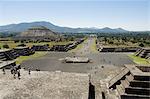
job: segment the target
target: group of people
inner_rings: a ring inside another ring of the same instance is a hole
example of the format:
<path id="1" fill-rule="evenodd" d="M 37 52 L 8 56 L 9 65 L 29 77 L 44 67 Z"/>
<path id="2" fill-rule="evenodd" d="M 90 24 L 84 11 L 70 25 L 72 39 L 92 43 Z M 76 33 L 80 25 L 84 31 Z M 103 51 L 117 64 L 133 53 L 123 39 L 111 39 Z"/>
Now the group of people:
<path id="1" fill-rule="evenodd" d="M 13 74 L 15 80 L 16 76 L 16 73 L 19 80 L 20 79 L 20 75 L 21 77 L 20 72 L 20 68 L 19 68 L 12 66 L 10 72 L 11 70 L 11 74 Z"/>
<path id="2" fill-rule="evenodd" d="M 20 79 L 21 79 L 20 76 L 21 76 L 20 71 L 21 68 L 19 64 L 18 66 L 11 66 L 10 71 L 14 78 L 15 79 L 16 79 L 16 74 L 17 76 L 17 78 Z M 2 71 L 5 76 L 6 73 L 5 68 L 2 68 Z M 29 67 L 28 69 L 28 73 L 30 76 L 31 72 L 31 69 Z M 40 71 L 41 70 L 37 68 L 36 71 Z M 25 68 L 24 67 L 24 69 L 25 69 Z"/>
<path id="3" fill-rule="evenodd" d="M 19 80 L 21 75 L 20 74 L 20 69 L 16 68 L 17 67 L 12 66 L 10 70 L 12 75 L 13 75 L 15 79 L 16 77 L 16 73 L 18 77 Z M 2 69 L 4 76 L 6 74 L 5 69 L 5 68 Z"/>
<path id="4" fill-rule="evenodd" d="M 20 69 L 21 69 L 20 65 L 18 66 L 11 66 L 10 71 L 14 78 L 15 80 L 17 74 L 17 78 L 20 79 L 21 74 L 20 73 Z M 4 75 L 5 73 L 6 75 L 5 68 L 2 69 Z"/>

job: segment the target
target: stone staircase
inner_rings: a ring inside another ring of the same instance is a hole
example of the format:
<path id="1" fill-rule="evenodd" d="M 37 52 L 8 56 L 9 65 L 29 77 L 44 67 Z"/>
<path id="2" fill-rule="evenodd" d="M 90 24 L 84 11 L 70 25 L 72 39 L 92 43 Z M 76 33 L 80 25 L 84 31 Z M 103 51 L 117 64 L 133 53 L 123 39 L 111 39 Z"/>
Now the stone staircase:
<path id="1" fill-rule="evenodd" d="M 20 56 L 28 56 L 35 53 L 34 50 L 28 47 L 18 47 L 14 48 L 15 52 Z"/>
<path id="2" fill-rule="evenodd" d="M 118 95 L 119 99 L 150 99 L 150 72 L 144 72 L 139 69 L 136 67 L 133 68 L 132 66 L 126 66 L 128 67 L 123 70 L 122 72 L 121 70 L 121 73 L 112 79 L 109 83 L 109 89 L 113 89 L 111 90 L 116 91 L 117 89 L 117 94 L 115 95 Z M 127 69 L 129 70 L 129 72 L 125 72 L 126 70 Z"/>
<path id="3" fill-rule="evenodd" d="M 12 50 L 1 50 L 0 53 L 0 60 L 2 61 L 11 60 L 15 59 L 19 56 L 14 49 L 10 49 Z"/>
<path id="4" fill-rule="evenodd" d="M 13 49 L 12 49 L 9 51 L 4 53 L 6 58 L 8 59 L 6 60 L 12 60 L 17 58 L 18 56 L 19 58 L 19 54 Z"/>
<path id="5" fill-rule="evenodd" d="M 3 61 L 7 60 L 7 58 L 6 58 L 4 53 L 0 53 L 0 60 Z"/>
<path id="6" fill-rule="evenodd" d="M 16 63 L 14 59 L 16 59 L 16 57 L 18 57 L 16 53 L 15 54 L 14 50 L 9 50 L 3 49 L 5 50 L 0 50 L 0 69 L 5 68 L 10 68 L 12 66 L 16 66 Z"/>
<path id="7" fill-rule="evenodd" d="M 135 55 L 140 57 L 143 58 L 149 59 L 150 57 L 150 48 L 142 48 L 138 50 L 137 51 L 135 54 Z"/>
<path id="8" fill-rule="evenodd" d="M 150 99 L 150 83 L 149 79 L 150 81 L 150 76 L 141 76 L 137 75 L 136 77 L 135 75 L 132 81 L 131 80 L 128 87 L 125 87 L 125 93 L 121 94 L 121 99 Z"/>

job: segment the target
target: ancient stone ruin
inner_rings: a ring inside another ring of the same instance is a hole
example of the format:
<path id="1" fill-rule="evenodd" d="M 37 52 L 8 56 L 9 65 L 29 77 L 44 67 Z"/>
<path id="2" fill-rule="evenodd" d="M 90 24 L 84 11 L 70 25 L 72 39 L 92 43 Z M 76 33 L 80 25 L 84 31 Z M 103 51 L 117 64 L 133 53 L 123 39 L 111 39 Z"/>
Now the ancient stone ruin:
<path id="1" fill-rule="evenodd" d="M 43 26 L 36 26 L 38 27 L 33 27 L 28 29 L 28 30 L 23 32 L 19 35 L 16 37 L 15 36 L 15 40 L 19 39 L 17 40 L 23 40 L 38 41 L 55 41 L 59 38 L 59 34 L 55 32 L 54 32 L 47 28 Z"/>
<path id="2" fill-rule="evenodd" d="M 19 56 L 27 56 L 31 55 L 35 53 L 33 49 L 28 47 L 18 47 L 14 48 L 14 49 Z"/>
<path id="3" fill-rule="evenodd" d="M 0 50 L 0 69 L 5 68 L 10 68 L 12 66 L 16 66 L 15 60 L 14 59 L 19 56 L 12 50 L 7 50 L 9 49 L 5 50 Z"/>
<path id="4" fill-rule="evenodd" d="M 108 89 L 109 89 L 107 94 L 108 94 L 109 99 L 121 99 L 119 98 L 124 99 L 150 99 L 150 81 L 149 83 L 150 77 L 150 67 L 148 66 L 143 66 L 129 65 L 125 65 L 125 68 L 117 75 L 109 81 L 108 85 Z M 115 96 L 114 98 L 110 98 L 111 97 L 112 97 Z"/>
<path id="5" fill-rule="evenodd" d="M 141 49 L 137 50 L 136 54 L 135 52 L 136 56 L 140 56 L 142 58 L 150 59 L 150 48 L 139 48 Z"/>
<path id="6" fill-rule="evenodd" d="M 90 59 L 85 57 L 67 57 L 63 59 L 63 62 L 68 63 L 86 63 L 90 62 Z"/>
<path id="7" fill-rule="evenodd" d="M 98 51 L 103 52 L 135 52 L 140 48 L 136 47 L 104 47 L 106 46 L 98 48 Z"/>

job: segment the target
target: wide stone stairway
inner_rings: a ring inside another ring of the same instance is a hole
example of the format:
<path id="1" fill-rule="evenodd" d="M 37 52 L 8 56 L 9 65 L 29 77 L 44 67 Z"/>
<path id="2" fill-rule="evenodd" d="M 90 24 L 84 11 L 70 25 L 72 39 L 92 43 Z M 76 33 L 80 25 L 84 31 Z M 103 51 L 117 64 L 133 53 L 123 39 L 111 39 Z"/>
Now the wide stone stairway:
<path id="1" fill-rule="evenodd" d="M 116 95 L 118 99 L 150 99 L 150 71 L 147 71 L 141 70 L 137 67 L 135 66 L 127 65 L 125 69 L 121 71 L 121 73 L 112 79 L 109 83 L 109 90 L 111 93 L 115 93 L 115 95 Z"/>

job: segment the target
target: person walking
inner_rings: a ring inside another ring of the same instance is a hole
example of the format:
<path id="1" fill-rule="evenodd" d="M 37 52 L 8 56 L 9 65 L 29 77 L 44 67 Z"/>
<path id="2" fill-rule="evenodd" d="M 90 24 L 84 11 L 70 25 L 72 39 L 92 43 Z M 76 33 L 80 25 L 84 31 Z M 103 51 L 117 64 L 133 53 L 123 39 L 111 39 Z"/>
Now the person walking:
<path id="1" fill-rule="evenodd" d="M 30 76 L 31 73 L 31 69 L 29 67 L 28 72 Z"/>
<path id="2" fill-rule="evenodd" d="M 21 77 L 20 73 L 20 70 L 17 71 L 18 78 L 20 81 L 20 75 Z"/>
<path id="3" fill-rule="evenodd" d="M 11 74 L 15 73 L 14 72 L 14 70 L 12 66 L 10 72 L 11 70 Z"/>
<path id="4" fill-rule="evenodd" d="M 5 74 L 5 68 L 2 69 L 4 76 Z"/>

